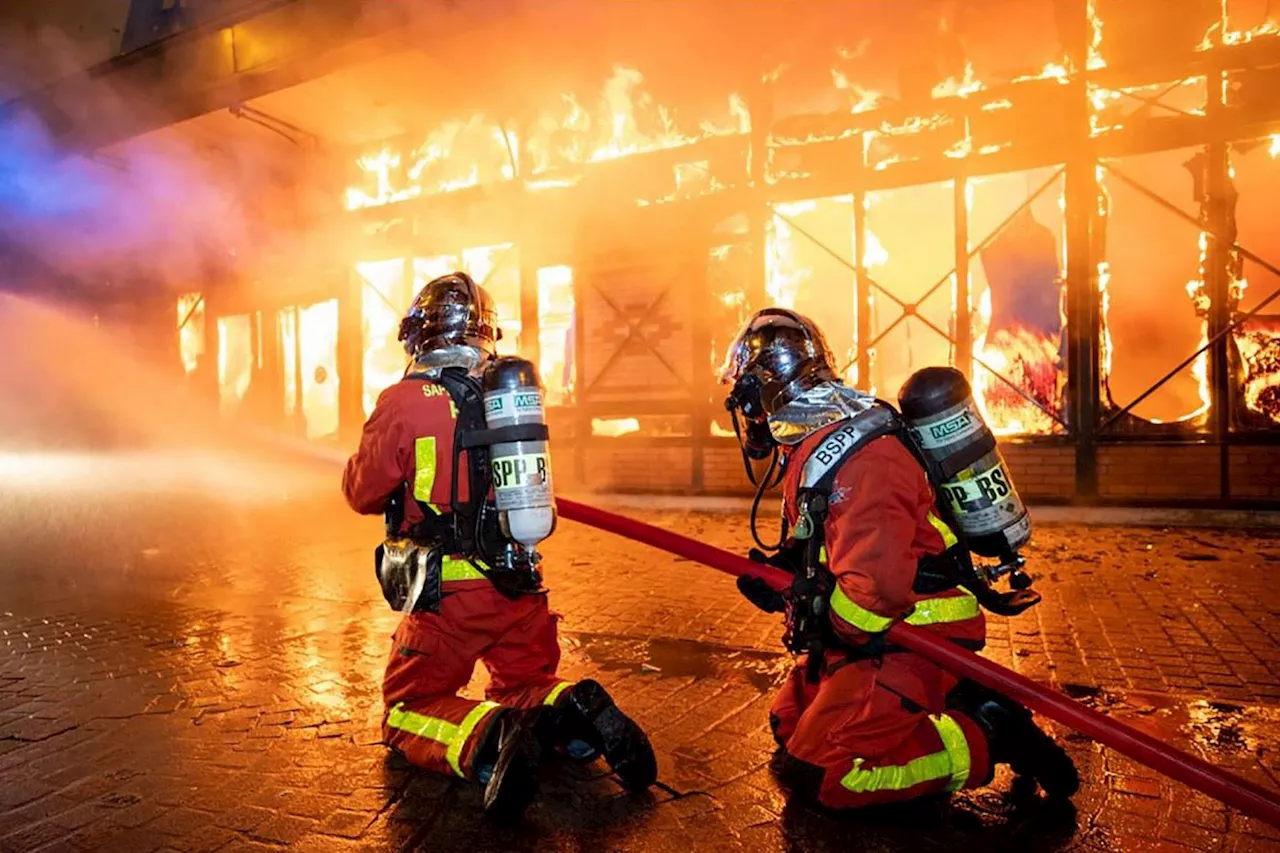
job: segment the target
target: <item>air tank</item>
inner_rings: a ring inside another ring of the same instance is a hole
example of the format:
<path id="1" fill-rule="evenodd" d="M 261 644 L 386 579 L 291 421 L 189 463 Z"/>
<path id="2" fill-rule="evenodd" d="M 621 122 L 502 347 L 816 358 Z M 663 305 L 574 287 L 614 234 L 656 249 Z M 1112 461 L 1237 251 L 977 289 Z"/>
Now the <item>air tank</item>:
<path id="1" fill-rule="evenodd" d="M 495 502 L 504 532 L 513 540 L 532 550 L 554 530 L 555 514 L 548 446 L 545 440 L 522 440 L 496 444 L 491 447 L 490 454 Z M 507 356 L 492 360 L 484 372 L 483 383 L 486 425 L 491 429 L 506 427 L 546 424 L 541 385 L 536 369 L 530 361 L 516 356 Z"/>
<path id="2" fill-rule="evenodd" d="M 1031 526 L 1029 515 L 998 448 L 996 438 L 977 409 L 969 383 L 961 372 L 951 367 L 927 367 L 912 374 L 899 393 L 899 407 L 914 440 L 932 467 L 940 504 L 945 503 L 958 523 L 970 549 L 976 554 L 1011 564 L 1019 551 L 1030 540 Z"/>

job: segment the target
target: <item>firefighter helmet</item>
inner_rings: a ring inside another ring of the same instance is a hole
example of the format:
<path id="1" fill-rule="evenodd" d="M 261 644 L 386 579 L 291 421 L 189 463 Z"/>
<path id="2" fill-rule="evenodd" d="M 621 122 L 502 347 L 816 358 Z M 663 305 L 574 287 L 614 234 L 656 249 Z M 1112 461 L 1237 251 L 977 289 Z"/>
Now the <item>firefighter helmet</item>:
<path id="1" fill-rule="evenodd" d="M 398 337 L 410 357 L 417 359 L 434 351 L 464 347 L 472 349 L 481 354 L 491 356 L 496 353 L 496 342 L 501 339 L 493 299 L 485 289 L 474 282 L 468 274 L 459 271 L 440 276 L 427 283 L 416 296 L 407 314 L 401 322 Z"/>
<path id="2" fill-rule="evenodd" d="M 739 411 L 748 422 L 762 420 L 816 385 L 837 380 L 833 356 L 820 329 L 810 319 L 788 309 L 769 308 L 760 311 L 750 318 L 729 347 L 719 376 L 721 383 L 731 385 L 731 390 L 725 406 L 732 411 Z"/>

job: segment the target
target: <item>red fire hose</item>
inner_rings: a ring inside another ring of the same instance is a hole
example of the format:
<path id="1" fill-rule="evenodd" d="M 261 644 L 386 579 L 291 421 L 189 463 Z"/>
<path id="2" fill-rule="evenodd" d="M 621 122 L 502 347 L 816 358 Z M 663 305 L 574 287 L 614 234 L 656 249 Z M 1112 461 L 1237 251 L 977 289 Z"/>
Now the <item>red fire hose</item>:
<path id="1" fill-rule="evenodd" d="M 1069 699 L 1044 686 L 918 628 L 898 622 L 887 633 L 894 642 L 934 662 L 956 675 L 970 678 L 1017 701 L 1036 712 L 1084 734 L 1130 758 L 1271 825 L 1280 827 L 1280 794 L 1221 769 Z M 777 568 L 755 562 L 695 540 L 622 516 L 572 501 L 558 499 L 558 514 L 563 518 L 605 530 L 734 575 L 755 575 L 779 590 L 790 586 L 791 576 Z"/>

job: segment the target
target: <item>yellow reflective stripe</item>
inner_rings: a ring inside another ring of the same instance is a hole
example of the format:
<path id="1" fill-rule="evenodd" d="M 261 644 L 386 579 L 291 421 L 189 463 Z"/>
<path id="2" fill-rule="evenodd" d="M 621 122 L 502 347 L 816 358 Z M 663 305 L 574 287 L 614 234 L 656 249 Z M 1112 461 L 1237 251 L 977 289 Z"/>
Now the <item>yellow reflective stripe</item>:
<path id="1" fill-rule="evenodd" d="M 970 767 L 970 756 L 967 742 L 958 724 L 946 715 L 934 716 L 930 718 L 943 742 L 944 750 L 912 760 L 904 765 L 886 765 L 863 770 L 864 759 L 855 759 L 853 767 L 841 780 L 842 786 L 854 793 L 905 790 L 930 781 L 948 779 L 947 791 L 955 791 L 963 787 L 968 778 Z"/>
<path id="2" fill-rule="evenodd" d="M 827 565 L 827 551 L 824 545 L 820 547 L 819 560 L 823 565 Z"/>
<path id="3" fill-rule="evenodd" d="M 978 617 L 980 610 L 976 598 L 965 590 L 962 596 L 920 599 L 904 621 L 913 626 L 924 626 L 964 621 Z M 876 633 L 887 630 L 894 620 L 871 612 L 850 600 L 838 584 L 830 599 L 831 609 L 839 617 L 854 627 L 868 633 Z"/>
<path id="4" fill-rule="evenodd" d="M 415 441 L 415 468 L 413 494 L 416 500 L 426 503 L 430 503 L 437 469 L 436 440 L 434 436 L 418 437 Z"/>
<path id="5" fill-rule="evenodd" d="M 892 623 L 893 619 L 880 616 L 858 605 L 848 598 L 837 583 L 830 600 L 832 611 L 843 620 L 858 629 L 868 633 L 876 633 L 887 630 Z"/>
<path id="6" fill-rule="evenodd" d="M 433 740 L 446 745 L 450 744 L 456 735 L 458 726 L 450 722 L 403 709 L 402 703 L 397 703 L 388 713 L 386 722 L 389 726 L 416 736 Z"/>
<path id="7" fill-rule="evenodd" d="M 980 614 L 979 606 L 975 597 L 967 591 L 963 591 L 963 595 L 943 598 L 929 598 L 918 600 L 912 612 L 905 619 L 908 625 L 923 626 L 963 621 L 975 618 Z"/>
<path id="8" fill-rule="evenodd" d="M 567 688 L 571 686 L 571 682 L 561 681 L 548 693 L 542 704 L 545 706 L 550 706 L 554 705 L 558 698 Z"/>
<path id="9" fill-rule="evenodd" d="M 441 575 L 442 582 L 469 580 L 485 580 L 485 575 L 468 560 L 463 558 L 445 557 L 442 562 Z"/>
<path id="10" fill-rule="evenodd" d="M 493 702 L 479 702 L 458 724 L 404 709 L 399 702 L 387 712 L 388 726 L 422 738 L 433 740 L 446 746 L 446 760 L 457 775 L 465 776 L 459 765 L 462 750 L 479 723 L 488 712 L 500 706 Z"/>
<path id="11" fill-rule="evenodd" d="M 931 511 L 930 511 L 927 516 L 929 522 L 941 536 L 947 549 L 951 548 L 958 544 L 958 540 L 951 528 Z"/>
<path id="12" fill-rule="evenodd" d="M 951 779 L 947 787 L 947 791 L 958 791 L 965 787 L 971 768 L 971 756 L 965 735 L 959 724 L 950 715 L 929 716 L 939 735 L 950 758 L 951 772 Z"/>
<path id="13" fill-rule="evenodd" d="M 491 711 L 499 707 L 497 702 L 479 702 L 464 718 L 458 726 L 456 735 L 451 739 L 446 750 L 446 761 L 458 776 L 466 777 L 459 764 L 463 748 L 483 718 Z"/>

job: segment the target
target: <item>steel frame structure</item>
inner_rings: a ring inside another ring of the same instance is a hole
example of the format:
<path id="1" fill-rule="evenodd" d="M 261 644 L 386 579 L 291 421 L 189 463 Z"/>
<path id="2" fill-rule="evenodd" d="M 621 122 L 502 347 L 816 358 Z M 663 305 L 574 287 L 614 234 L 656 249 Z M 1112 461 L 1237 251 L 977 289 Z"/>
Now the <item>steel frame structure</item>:
<path id="1" fill-rule="evenodd" d="M 1227 102 L 1225 85 L 1205 85 L 1211 95 L 1203 112 L 1128 121 L 1123 131 L 1094 133 L 1090 95 L 1099 88 L 1155 105 L 1181 81 L 1200 77 L 1210 82 L 1280 68 L 1280 37 L 1198 51 L 1173 64 L 1089 70 L 1089 26 L 1086 0 L 1078 0 L 1078 26 L 1064 35 L 1073 72 L 1063 78 L 1014 83 L 982 92 L 987 99 L 1009 95 L 1017 115 L 1020 100 L 1052 97 L 1060 109 L 1059 124 L 1025 143 L 1018 134 L 998 153 L 954 158 L 939 155 L 879 168 L 867 164 L 866 136 L 902 116 L 877 112 L 821 118 L 830 130 L 820 139 L 789 147 L 786 120 L 775 121 L 767 82 L 747 95 L 753 126 L 749 135 L 710 138 L 685 147 L 626 157 L 627 169 L 669 170 L 692 163 L 711 163 L 718 178 L 731 173 L 727 187 L 708 195 L 636 211 L 636 216 L 663 216 L 662 208 L 701 205 L 723 216 L 745 215 L 754 268 L 743 286 L 750 306 L 766 304 L 766 251 L 770 221 L 776 216 L 802 236 L 805 231 L 776 210 L 784 202 L 838 196 L 853 196 L 853 259 L 821 246 L 852 271 L 858 377 L 869 376 L 871 348 L 899 324 L 915 319 L 949 342 L 960 370 L 986 369 L 1042 409 L 1021 387 L 972 356 L 971 262 L 1018 213 L 1062 178 L 1065 198 L 1067 360 L 1065 381 L 1066 418 L 1051 412 L 1065 430 L 1063 435 L 1016 437 L 1015 443 L 1075 447 L 1075 498 L 1089 502 L 1098 496 L 1098 450 L 1102 446 L 1144 442 L 1216 446 L 1220 455 L 1220 500 L 1232 501 L 1228 455 L 1232 445 L 1280 445 L 1280 430 L 1241 431 L 1232 428 L 1231 407 L 1237 399 L 1231 371 L 1230 332 L 1280 297 L 1278 288 L 1250 312 L 1232 312 L 1229 267 L 1238 254 L 1280 277 L 1280 268 L 1236 243 L 1230 192 L 1230 144 L 1280 133 L 1280 103 L 1261 111 L 1240 111 Z M 1099 169 L 1210 235 L 1203 273 L 1209 301 L 1207 344 L 1130 402 L 1114 406 L 1104 395 L 1101 341 L 1103 316 L 1099 288 Z M 918 299 L 904 300 L 870 276 L 862 261 L 867 240 L 866 193 L 939 182 L 953 185 L 955 231 L 953 268 Z M 1145 422 L 1123 432 L 1116 429 L 1143 400 L 1196 360 L 1202 350 L 1209 354 L 1212 402 L 1206 431 L 1175 431 Z M 1201 146 L 1207 158 L 1206 193 L 1198 220 L 1128 176 L 1114 158 Z M 1047 168 L 1055 170 L 999 227 L 985 235 L 972 234 L 966 198 L 970 178 Z M 508 237 L 518 246 L 534 237 L 523 223 L 539 218 L 548 196 L 527 190 L 518 175 L 509 188 L 490 188 L 474 196 L 479 202 L 506 206 L 520 233 Z M 707 399 L 706 410 L 690 412 L 695 431 L 688 438 L 608 438 L 599 442 L 688 443 L 698 461 L 707 448 L 728 446 L 733 440 L 711 435 L 708 425 L 718 412 L 709 370 L 704 388 L 693 388 L 693 400 Z M 537 260 L 521 252 L 521 303 L 527 352 L 537 358 Z M 947 331 L 918 312 L 921 303 L 954 279 L 954 332 Z M 799 156 L 814 166 L 802 177 L 771 175 L 770 162 L 782 150 Z M 966 128 L 981 108 L 973 99 L 954 98 L 934 104 Z M 870 305 L 877 294 L 895 304 L 903 314 L 872 334 Z M 577 444 L 590 442 L 590 403 L 573 416 Z M 395 206 L 400 211 L 429 211 L 442 201 L 427 197 Z M 1178 80 L 1154 98 L 1126 90 L 1153 86 Z M 387 212 L 375 207 L 355 215 L 365 219 L 383 219 Z M 615 168 L 603 162 L 585 167 L 583 182 L 591 180 L 587 173 Z M 710 346 L 709 335 L 698 335 L 694 346 Z M 581 297 L 576 302 L 581 347 Z M 462 197 L 446 202 L 455 211 Z M 702 484 L 695 461 L 695 488 Z"/>

